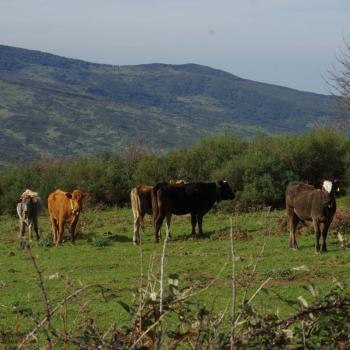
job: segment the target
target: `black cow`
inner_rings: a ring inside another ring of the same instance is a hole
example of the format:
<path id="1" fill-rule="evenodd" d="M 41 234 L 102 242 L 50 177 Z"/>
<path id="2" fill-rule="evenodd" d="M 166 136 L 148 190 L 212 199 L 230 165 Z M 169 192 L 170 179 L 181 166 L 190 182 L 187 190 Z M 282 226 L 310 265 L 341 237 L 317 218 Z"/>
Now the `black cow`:
<path id="1" fill-rule="evenodd" d="M 155 241 L 159 243 L 160 235 L 160 231 L 164 218 L 169 214 L 182 215 L 191 213 L 192 235 L 196 235 L 195 227 L 198 222 L 199 235 L 203 235 L 202 226 L 202 221 L 203 217 L 212 207 L 214 203 L 221 200 L 234 199 L 234 194 L 227 181 L 221 181 L 217 183 L 205 183 L 201 182 L 184 184 L 174 184 L 160 183 L 153 187 L 152 194 L 152 200 L 153 222 L 155 237 Z"/>
<path id="2" fill-rule="evenodd" d="M 321 233 L 323 238 L 322 251 L 327 251 L 326 240 L 329 227 L 336 211 L 336 207 L 335 192 L 338 190 L 336 181 L 324 181 L 321 189 L 317 189 L 313 186 L 300 182 L 292 182 L 287 186 L 286 193 L 286 206 L 290 233 L 289 236 L 289 247 L 294 249 L 298 248 L 295 232 L 299 221 L 303 222 L 307 220 L 312 220 L 316 236 L 316 252 L 320 253 L 320 242 L 319 244 Z"/>

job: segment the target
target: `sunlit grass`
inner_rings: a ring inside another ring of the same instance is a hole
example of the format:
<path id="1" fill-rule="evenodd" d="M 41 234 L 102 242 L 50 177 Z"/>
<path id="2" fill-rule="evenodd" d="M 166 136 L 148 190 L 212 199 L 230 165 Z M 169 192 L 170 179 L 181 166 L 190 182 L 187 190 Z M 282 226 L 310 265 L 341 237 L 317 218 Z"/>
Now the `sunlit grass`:
<path id="1" fill-rule="evenodd" d="M 307 300 L 311 297 L 303 287 L 310 281 L 319 287 L 321 294 L 327 291 L 335 278 L 346 283 L 350 266 L 349 252 L 340 248 L 336 238 L 330 235 L 328 245 L 329 253 L 318 255 L 314 254 L 314 235 L 305 233 L 299 239 L 300 250 L 289 250 L 287 232 L 279 232 L 278 227 L 283 211 L 267 212 L 240 214 L 233 217 L 234 230 L 239 229 L 235 246 L 238 283 L 237 288 L 239 303 L 244 291 L 244 283 L 264 245 L 265 249 L 257 265 L 256 273 L 248 288 L 248 297 L 268 278 L 273 278 L 267 285 L 268 294 L 262 292 L 253 300 L 256 307 L 289 315 L 293 310 L 280 300 L 276 293 L 293 300 L 302 294 Z M 134 290 L 139 286 L 140 270 L 139 247 L 132 245 L 132 217 L 130 209 L 111 209 L 103 211 L 92 211 L 83 213 L 80 222 L 80 234 L 75 247 L 70 243 L 68 235 L 62 246 L 54 247 L 46 244 L 52 234 L 48 217 L 39 218 L 44 243 L 32 242 L 32 251 L 43 274 L 44 281 L 52 306 L 63 299 L 73 287 L 78 288 L 89 285 L 100 285 L 113 291 L 118 299 L 131 304 Z M 195 285 L 200 289 L 210 286 L 191 298 L 211 308 L 214 304 L 214 311 L 222 311 L 229 305 L 231 296 L 231 266 L 229 241 L 230 215 L 218 212 L 211 212 L 204 219 L 205 237 L 190 238 L 190 216 L 174 217 L 172 225 L 172 239 L 168 244 L 165 274 L 175 273 L 179 275 L 180 287 Z M 38 283 L 38 278 L 25 250 L 20 248 L 17 239 L 17 219 L 10 217 L 1 217 L 0 230 L 0 332 L 10 329 L 18 334 L 25 333 L 34 326 L 20 314 L 18 304 L 44 316 L 44 306 Z M 119 325 L 129 321 L 128 316 L 114 299 L 105 300 L 97 288 L 86 289 L 80 297 L 99 325 L 106 327 L 115 321 Z M 151 256 L 154 260 L 153 273 L 157 276 L 162 245 L 154 243 L 150 219 L 146 219 L 147 228 L 142 238 L 146 276 Z M 80 316 L 78 303 L 68 303 L 68 322 L 71 326 Z M 291 269 L 305 265 L 305 271 L 295 271 Z M 106 240 L 109 244 L 100 244 Z"/>

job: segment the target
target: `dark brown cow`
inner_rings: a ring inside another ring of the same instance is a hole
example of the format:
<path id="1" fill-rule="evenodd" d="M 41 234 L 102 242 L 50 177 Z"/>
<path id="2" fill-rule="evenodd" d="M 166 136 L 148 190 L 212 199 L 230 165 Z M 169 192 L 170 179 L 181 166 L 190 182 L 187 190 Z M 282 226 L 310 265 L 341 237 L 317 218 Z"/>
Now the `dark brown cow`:
<path id="1" fill-rule="evenodd" d="M 185 184 L 172 184 L 162 183 L 158 184 L 153 188 L 152 193 L 153 227 L 154 225 L 155 241 L 159 243 L 160 235 L 160 231 L 164 218 L 169 214 L 182 215 L 191 213 L 192 235 L 196 234 L 195 228 L 198 222 L 199 235 L 203 235 L 202 226 L 202 221 L 203 217 L 212 207 L 215 202 L 220 200 L 233 199 L 234 195 L 232 190 L 226 181 L 221 181 L 218 183 L 205 183 L 201 182 Z M 167 228 L 167 235 L 169 233 Z"/>
<path id="2" fill-rule="evenodd" d="M 75 190 L 71 193 L 60 190 L 56 190 L 49 195 L 48 200 L 48 207 L 50 218 L 52 223 L 53 237 L 53 242 L 57 245 L 62 242 L 64 227 L 66 223 L 70 223 L 70 231 L 72 239 L 72 243 L 74 244 L 76 238 L 75 231 L 79 216 L 82 210 L 82 202 L 83 198 L 87 196 L 88 193 Z"/>
<path id="3" fill-rule="evenodd" d="M 140 244 L 140 228 L 144 229 L 144 216 L 147 214 L 152 216 L 152 204 L 151 193 L 154 186 L 145 185 L 141 184 L 132 189 L 130 193 L 131 204 L 133 215 L 134 221 L 133 244 Z M 187 182 L 182 180 L 170 180 L 169 183 L 178 184 L 182 184 Z M 171 221 L 171 214 L 167 219 L 167 226 L 169 226 Z"/>
<path id="4" fill-rule="evenodd" d="M 336 211 L 336 207 L 335 192 L 337 189 L 336 183 L 331 181 L 324 181 L 321 189 L 317 189 L 313 186 L 300 182 L 292 182 L 287 186 L 286 193 L 286 205 L 289 227 L 289 248 L 298 249 L 296 238 L 296 228 L 299 222 L 312 221 L 316 237 L 316 242 L 315 249 L 318 254 L 320 251 L 320 242 L 319 244 L 321 233 L 323 238 L 322 247 L 322 251 L 327 251 L 326 240 L 329 227 Z"/>

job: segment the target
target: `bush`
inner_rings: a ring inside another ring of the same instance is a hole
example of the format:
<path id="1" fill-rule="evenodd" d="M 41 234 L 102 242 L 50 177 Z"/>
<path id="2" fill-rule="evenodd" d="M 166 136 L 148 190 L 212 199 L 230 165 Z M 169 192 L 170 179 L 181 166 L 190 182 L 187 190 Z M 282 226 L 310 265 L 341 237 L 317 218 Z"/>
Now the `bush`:
<path id="1" fill-rule="evenodd" d="M 133 186 L 141 183 L 150 185 L 175 179 L 183 179 L 189 181 L 217 181 L 225 178 L 230 182 L 236 194 L 236 199 L 242 209 L 252 206 L 268 206 L 279 207 L 284 205 L 284 194 L 287 183 L 294 180 L 300 180 L 314 184 L 322 180 L 335 178 L 344 179 L 350 178 L 350 140 L 346 136 L 327 129 L 320 129 L 298 136 L 289 135 L 271 136 L 260 135 L 248 142 L 227 134 L 221 134 L 208 137 L 191 147 L 172 151 L 165 154 L 146 153 L 132 150 L 119 155 L 103 154 L 95 157 L 66 161 L 40 161 L 24 166 L 13 166 L 2 169 L 0 173 L 0 213 L 14 213 L 17 198 L 27 187 L 39 192 L 45 204 L 49 193 L 58 188 L 68 191 L 79 188 L 92 194 L 89 202 L 91 206 L 123 206 L 129 202 L 129 192 Z M 343 182 L 342 187 L 348 185 Z"/>

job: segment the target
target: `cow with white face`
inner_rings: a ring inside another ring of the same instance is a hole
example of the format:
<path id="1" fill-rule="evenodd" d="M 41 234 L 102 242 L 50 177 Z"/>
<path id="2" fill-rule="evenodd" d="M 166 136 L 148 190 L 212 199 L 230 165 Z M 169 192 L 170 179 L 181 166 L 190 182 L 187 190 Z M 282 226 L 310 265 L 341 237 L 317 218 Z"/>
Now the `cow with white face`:
<path id="1" fill-rule="evenodd" d="M 295 232 L 299 222 L 312 221 L 314 227 L 316 238 L 316 243 L 315 247 L 317 254 L 322 249 L 323 252 L 327 251 L 326 240 L 329 227 L 336 211 L 336 205 L 335 194 L 339 189 L 337 180 L 332 181 L 326 180 L 322 184 L 322 189 L 317 189 L 311 185 L 300 182 L 292 182 L 287 186 L 286 193 L 286 206 L 290 233 L 289 238 L 289 246 L 294 249 L 298 248 Z M 320 239 L 322 233 L 322 247 L 320 245 Z"/>
<path id="2" fill-rule="evenodd" d="M 40 215 L 42 208 L 42 203 L 38 193 L 27 189 L 19 198 L 16 208 L 17 213 L 19 218 L 19 222 L 20 228 L 19 238 L 21 241 L 24 239 L 25 227 L 28 226 L 29 236 L 29 241 L 33 240 L 32 239 L 32 233 L 33 227 L 36 234 L 37 241 L 40 237 L 38 227 L 38 216 Z"/>

